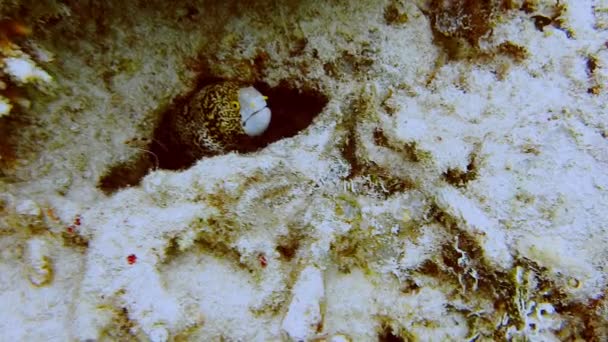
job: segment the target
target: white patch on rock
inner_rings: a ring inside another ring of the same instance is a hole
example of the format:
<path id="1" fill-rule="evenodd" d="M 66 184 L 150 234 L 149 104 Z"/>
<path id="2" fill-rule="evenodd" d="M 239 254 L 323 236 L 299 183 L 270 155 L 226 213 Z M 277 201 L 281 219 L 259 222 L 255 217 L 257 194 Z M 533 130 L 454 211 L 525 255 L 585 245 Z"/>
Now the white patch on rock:
<path id="1" fill-rule="evenodd" d="M 21 57 L 21 58 L 14 57 L 4 58 L 5 72 L 15 79 L 17 82 L 24 83 L 28 83 L 38 81 L 49 82 L 53 79 L 48 73 L 40 68 L 32 61 L 28 58 Z"/>
<path id="2" fill-rule="evenodd" d="M 292 341 L 301 341 L 310 340 L 316 333 L 318 327 L 322 320 L 321 305 L 325 295 L 322 272 L 316 267 L 312 266 L 307 266 L 300 274 L 293 288 L 293 296 L 287 313 L 283 320 L 281 327 Z"/>

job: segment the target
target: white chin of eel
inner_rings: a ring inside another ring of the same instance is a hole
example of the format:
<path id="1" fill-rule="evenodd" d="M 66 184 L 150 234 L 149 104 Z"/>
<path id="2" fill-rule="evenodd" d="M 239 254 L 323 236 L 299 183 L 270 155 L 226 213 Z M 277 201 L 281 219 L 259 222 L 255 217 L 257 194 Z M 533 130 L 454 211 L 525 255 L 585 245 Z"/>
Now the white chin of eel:
<path id="1" fill-rule="evenodd" d="M 267 97 L 261 94 L 259 91 L 252 87 L 248 87 L 239 89 L 238 100 L 239 98 L 241 121 L 243 130 L 247 135 L 252 137 L 261 135 L 265 132 L 269 125 L 271 117 L 271 112 L 267 105 L 266 101 Z"/>

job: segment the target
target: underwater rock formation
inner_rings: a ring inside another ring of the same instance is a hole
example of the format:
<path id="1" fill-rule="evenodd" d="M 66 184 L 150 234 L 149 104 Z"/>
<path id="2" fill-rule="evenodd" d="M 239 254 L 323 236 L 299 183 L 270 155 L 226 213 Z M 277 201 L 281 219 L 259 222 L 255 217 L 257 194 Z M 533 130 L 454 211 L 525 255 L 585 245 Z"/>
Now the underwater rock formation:
<path id="1" fill-rule="evenodd" d="M 608 129 L 605 118 L 608 51 L 605 46 L 608 7 L 600 1 L 369 1 L 323 4 L 316 2 L 148 2 L 12 1 L 0 1 L 2 17 L 23 22 L 32 32 L 11 40 L 53 79 L 52 90 L 21 88 L 30 105 L 0 117 L 0 301 L 0 340 L 152 340 L 308 340 L 315 341 L 440 340 L 603 340 L 607 338 L 608 182 Z M 179 152 L 158 138 L 167 124 L 164 117 L 212 80 L 244 82 L 264 94 L 273 119 L 252 146 L 182 161 L 171 157 Z M 38 48 L 53 56 L 52 61 L 37 57 Z"/>

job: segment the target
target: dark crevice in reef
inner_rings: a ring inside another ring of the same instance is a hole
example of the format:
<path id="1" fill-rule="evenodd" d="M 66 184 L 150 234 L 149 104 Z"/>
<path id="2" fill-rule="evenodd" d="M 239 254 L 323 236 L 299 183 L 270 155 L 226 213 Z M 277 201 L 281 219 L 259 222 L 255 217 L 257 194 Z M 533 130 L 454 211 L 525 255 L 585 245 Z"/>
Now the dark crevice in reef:
<path id="1" fill-rule="evenodd" d="M 120 189 L 139 184 L 142 178 L 147 174 L 149 170 L 155 168 L 155 160 L 154 156 L 147 152 L 142 152 L 129 161 L 119 163 L 111 167 L 109 171 L 100 178 L 96 186 L 105 193 L 110 194 Z"/>
<path id="2" fill-rule="evenodd" d="M 479 171 L 478 160 L 477 154 L 474 153 L 469 156 L 469 162 L 465 171 L 457 168 L 451 168 L 446 171 L 442 175 L 445 181 L 454 186 L 459 187 L 464 187 L 468 183 L 476 179 Z"/>
<path id="3" fill-rule="evenodd" d="M 360 160 L 358 156 L 359 145 L 357 132 L 358 118 L 364 116 L 369 110 L 371 100 L 363 94 L 352 100 L 348 110 L 346 111 L 341 123 L 346 134 L 340 143 L 340 150 L 342 157 L 350 164 L 350 170 L 349 174 L 346 178 L 347 180 L 352 179 L 359 175 L 363 174 L 366 166 L 364 161 Z"/>
<path id="4" fill-rule="evenodd" d="M 259 137 L 250 140 L 240 145 L 237 151 L 241 153 L 255 152 L 276 141 L 294 136 L 311 124 L 313 120 L 321 111 L 328 101 L 327 97 L 318 91 L 310 89 L 298 89 L 290 86 L 287 82 L 283 82 L 276 87 L 272 87 L 262 82 L 257 82 L 252 85 L 263 94 L 268 97 L 267 102 L 272 114 L 271 122 L 266 132 Z M 178 147 L 170 146 L 166 139 L 168 127 L 167 123 L 177 108 L 181 108 L 189 99 L 190 95 L 179 99 L 163 114 L 162 120 L 155 132 L 153 142 L 149 149 L 158 157 L 159 168 L 175 170 L 185 169 L 193 165 L 197 160 L 183 153 Z M 209 84 L 215 83 L 223 80 L 215 78 L 207 78 L 200 81 L 194 92 Z"/>
<path id="5" fill-rule="evenodd" d="M 284 82 L 273 88 L 264 83 L 259 83 L 253 84 L 257 89 L 268 97 L 267 103 L 272 112 L 272 118 L 268 129 L 257 144 L 251 147 L 255 150 L 262 148 L 276 141 L 294 136 L 311 124 L 313 120 L 322 110 L 328 102 L 328 98 L 323 94 L 315 90 L 309 89 L 295 89 L 285 82 Z"/>
<path id="6" fill-rule="evenodd" d="M 288 262 L 292 260 L 297 254 L 301 246 L 302 241 L 304 238 L 303 234 L 299 231 L 293 228 L 290 228 L 289 234 L 285 236 L 281 236 L 278 241 L 278 244 L 275 249 L 280 255 L 283 260 Z"/>
<path id="7" fill-rule="evenodd" d="M 197 161 L 183 152 L 179 146 L 171 146 L 167 140 L 168 132 L 168 123 L 172 115 L 185 104 L 194 93 L 206 85 L 224 80 L 216 78 L 206 78 L 200 80 L 190 93 L 185 96 L 177 98 L 162 115 L 160 122 L 156 129 L 149 145 L 139 148 L 142 152 L 130 161 L 124 162 L 114 166 L 99 179 L 98 188 L 108 194 L 125 187 L 139 184 L 140 180 L 153 168 L 176 170 L 187 169 Z M 294 136 L 311 124 L 313 120 L 327 104 L 328 100 L 325 95 L 316 90 L 310 89 L 297 89 L 285 81 L 274 87 L 270 87 L 267 83 L 257 82 L 252 85 L 268 98 L 267 102 L 272 114 L 270 125 L 264 134 L 239 146 L 238 152 L 243 153 L 255 152 L 276 141 Z"/>
<path id="8" fill-rule="evenodd" d="M 387 324 L 383 325 L 382 329 L 378 335 L 378 341 L 381 342 L 404 342 L 405 340 L 404 338 L 395 333 L 391 327 Z"/>

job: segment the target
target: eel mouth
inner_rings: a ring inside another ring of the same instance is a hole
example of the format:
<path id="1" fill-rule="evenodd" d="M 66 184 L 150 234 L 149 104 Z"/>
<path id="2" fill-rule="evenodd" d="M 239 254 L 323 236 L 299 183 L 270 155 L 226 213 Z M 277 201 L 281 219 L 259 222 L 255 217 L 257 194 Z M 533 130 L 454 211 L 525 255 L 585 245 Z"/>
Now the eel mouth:
<path id="1" fill-rule="evenodd" d="M 269 107 L 265 106 L 264 107 L 259 109 L 248 116 L 242 123 L 244 126 L 247 122 L 247 121 L 260 112 L 265 109 Z"/>

